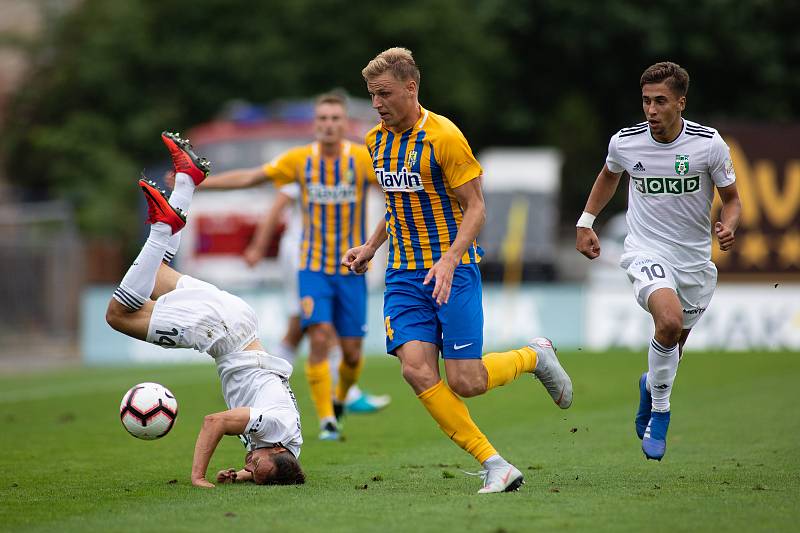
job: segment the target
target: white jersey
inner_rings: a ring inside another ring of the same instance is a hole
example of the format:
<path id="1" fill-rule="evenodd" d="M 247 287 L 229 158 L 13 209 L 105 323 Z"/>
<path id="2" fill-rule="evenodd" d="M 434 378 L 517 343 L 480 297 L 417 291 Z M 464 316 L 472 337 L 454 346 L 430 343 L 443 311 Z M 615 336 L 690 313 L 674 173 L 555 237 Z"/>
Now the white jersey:
<path id="1" fill-rule="evenodd" d="M 292 453 L 295 457 L 299 457 L 301 446 L 303 442 L 301 430 L 300 417 L 295 397 L 289 385 L 289 378 L 292 372 L 292 366 L 286 361 L 262 351 L 244 351 L 224 355 L 216 358 L 218 374 L 221 380 L 224 399 L 229 408 L 250 407 L 250 417 L 244 433 L 241 438 L 248 451 L 280 444 Z"/>
<path id="2" fill-rule="evenodd" d="M 655 253 L 667 260 L 677 269 L 690 272 L 704 269 L 711 260 L 711 231 L 710 210 L 714 195 L 714 187 L 724 187 L 735 183 L 735 175 L 728 147 L 716 130 L 684 119 L 682 130 L 676 139 L 669 143 L 658 142 L 652 137 L 647 121 L 621 130 L 610 139 L 606 165 L 612 173 L 628 172 L 630 176 L 629 199 L 627 214 L 628 235 L 625 239 L 622 266 L 639 251 Z"/>
<path id="3" fill-rule="evenodd" d="M 298 458 L 302 441 L 299 411 L 288 381 L 293 369 L 288 362 L 262 351 L 243 350 L 257 338 L 258 322 L 255 311 L 240 298 L 203 281 L 184 275 L 177 282 L 176 289 L 156 299 L 146 340 L 166 348 L 192 348 L 201 352 L 206 352 L 214 358 L 221 381 L 223 396 L 229 408 L 250 407 L 250 417 L 242 439 L 249 451 L 280 443 Z"/>

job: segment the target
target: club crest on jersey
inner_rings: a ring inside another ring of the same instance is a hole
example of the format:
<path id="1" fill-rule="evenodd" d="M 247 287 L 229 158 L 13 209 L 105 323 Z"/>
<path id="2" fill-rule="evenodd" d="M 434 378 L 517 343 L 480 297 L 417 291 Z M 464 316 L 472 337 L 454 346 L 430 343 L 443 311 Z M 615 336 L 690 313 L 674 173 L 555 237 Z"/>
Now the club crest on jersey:
<path id="1" fill-rule="evenodd" d="M 422 180 L 420 174 L 415 172 L 410 172 L 405 166 L 398 172 L 393 172 L 387 171 L 382 168 L 375 168 L 376 176 L 384 191 L 405 192 L 411 192 L 423 190 Z"/>
<path id="2" fill-rule="evenodd" d="M 417 153 L 415 150 L 411 150 L 413 151 L 410 151 L 406 159 L 406 164 L 407 168 L 409 168 L 413 169 L 417 161 Z"/>
<path id="3" fill-rule="evenodd" d="M 688 194 L 696 192 L 700 189 L 700 175 L 695 176 L 684 177 L 642 177 L 630 176 L 635 189 L 642 194 L 657 195 L 664 194 L 677 195 Z"/>
<path id="4" fill-rule="evenodd" d="M 680 176 L 684 176 L 688 173 L 689 169 L 689 155 L 675 155 L 675 169 L 676 173 Z"/>

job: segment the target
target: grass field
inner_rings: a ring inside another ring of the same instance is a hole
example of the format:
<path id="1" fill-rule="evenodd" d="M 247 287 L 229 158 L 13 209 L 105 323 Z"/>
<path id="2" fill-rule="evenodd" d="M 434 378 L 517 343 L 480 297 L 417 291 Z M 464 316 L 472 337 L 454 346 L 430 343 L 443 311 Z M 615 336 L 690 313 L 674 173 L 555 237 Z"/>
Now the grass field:
<path id="1" fill-rule="evenodd" d="M 300 372 L 292 378 L 303 415 L 306 441 L 301 458 L 309 483 L 300 487 L 220 486 L 213 490 L 194 489 L 188 481 L 194 440 L 204 413 L 224 409 L 213 364 L 179 367 L 82 369 L 0 377 L 0 531 L 218 531 L 222 529 L 265 531 L 465 531 L 469 532 L 562 531 L 691 531 L 796 530 L 800 525 L 800 422 L 795 401 L 800 355 L 787 353 L 688 353 L 680 369 L 673 397 L 673 417 L 665 460 L 660 463 L 644 460 L 632 423 L 637 400 L 636 381 L 645 364 L 643 353 L 560 353 L 575 383 L 575 403 L 569 411 L 557 410 L 539 384 L 525 378 L 468 403 L 475 419 L 502 454 L 524 472 L 527 482 L 519 493 L 477 496 L 480 479 L 461 472 L 478 470 L 478 464 L 443 436 L 400 377 L 396 361 L 388 357 L 370 358 L 362 381 L 371 391 L 392 393 L 394 402 L 383 414 L 348 417 L 345 443 L 319 442 L 305 382 Z M 142 381 L 159 381 L 173 390 L 181 405 L 175 429 L 162 440 L 146 442 L 129 437 L 118 420 L 118 403 L 129 386 Z M 209 472 L 241 464 L 244 452 L 237 438 L 226 437 L 212 460 Z"/>

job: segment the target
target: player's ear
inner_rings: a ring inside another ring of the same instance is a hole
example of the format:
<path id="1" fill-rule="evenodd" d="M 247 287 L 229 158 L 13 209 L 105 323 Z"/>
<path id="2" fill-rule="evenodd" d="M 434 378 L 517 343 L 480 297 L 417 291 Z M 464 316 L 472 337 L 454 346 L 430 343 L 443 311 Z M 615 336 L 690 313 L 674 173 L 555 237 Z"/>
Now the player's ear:
<path id="1" fill-rule="evenodd" d="M 409 95 L 413 95 L 416 94 L 417 89 L 417 85 L 415 81 L 416 80 L 410 79 L 406 82 L 405 87 Z"/>
<path id="2" fill-rule="evenodd" d="M 686 103 L 686 96 L 680 96 L 678 100 L 678 105 L 679 109 L 681 112 L 684 111 Z"/>

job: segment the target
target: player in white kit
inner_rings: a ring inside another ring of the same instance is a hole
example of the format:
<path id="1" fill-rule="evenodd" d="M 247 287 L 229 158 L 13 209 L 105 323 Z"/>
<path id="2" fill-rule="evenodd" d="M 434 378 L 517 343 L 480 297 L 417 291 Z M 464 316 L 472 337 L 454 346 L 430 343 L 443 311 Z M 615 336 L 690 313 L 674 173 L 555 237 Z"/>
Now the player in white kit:
<path id="1" fill-rule="evenodd" d="M 225 469 L 217 474 L 217 482 L 252 481 L 258 484 L 301 484 L 306 478 L 298 461 L 302 440 L 299 411 L 288 380 L 292 372 L 292 366 L 282 359 L 266 353 L 257 336 L 258 320 L 254 310 L 241 299 L 210 284 L 178 273 L 164 263 L 177 251 L 194 189 L 207 175 L 210 164 L 192 152 L 190 144 L 175 134 L 164 132 L 161 138 L 170 150 L 176 172 L 174 189 L 169 198 L 152 183 L 143 179 L 139 181 L 148 203 L 148 222 L 152 224 L 149 237 L 109 302 L 106 318 L 111 327 L 132 337 L 168 348 L 191 348 L 207 353 L 215 360 L 228 410 L 206 416 L 196 442 L 191 477 L 194 486 L 214 487 L 205 477 L 209 461 L 223 435 L 239 435 L 247 449 L 244 469 Z"/>
<path id="2" fill-rule="evenodd" d="M 620 131 L 611 138 L 606 162 L 595 182 L 577 226 L 576 249 L 590 259 L 600 256 L 600 241 L 592 228 L 593 221 L 615 193 L 623 171 L 630 175 L 627 217 L 628 233 L 620 263 L 631 281 L 637 303 L 652 315 L 655 327 L 648 354 L 648 370 L 639 380 L 640 402 L 635 421 L 636 430 L 646 458 L 661 460 L 666 451 L 666 436 L 670 420 L 670 395 L 684 344 L 692 328 L 708 306 L 716 286 L 717 270 L 711 259 L 712 231 L 710 213 L 715 187 L 722 201 L 720 219 L 713 228 L 722 252 L 732 248 L 741 210 L 729 148 L 716 130 L 682 118 L 689 84 L 689 74 L 676 63 L 662 62 L 651 66 L 641 75 L 642 104 L 646 121 Z"/>

